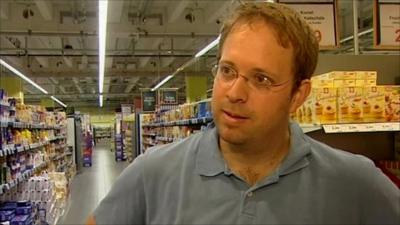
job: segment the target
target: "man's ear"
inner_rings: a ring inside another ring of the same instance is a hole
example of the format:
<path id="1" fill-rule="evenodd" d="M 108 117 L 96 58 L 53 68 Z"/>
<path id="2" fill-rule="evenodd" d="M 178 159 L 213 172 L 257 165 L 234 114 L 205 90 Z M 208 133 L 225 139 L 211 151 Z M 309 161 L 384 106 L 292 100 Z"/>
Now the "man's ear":
<path id="1" fill-rule="evenodd" d="M 291 114 L 292 113 L 296 112 L 297 108 L 301 106 L 307 98 L 310 93 L 311 89 L 311 81 L 308 79 L 304 79 L 306 80 L 302 80 L 300 86 L 294 92 L 292 95 L 290 110 Z"/>

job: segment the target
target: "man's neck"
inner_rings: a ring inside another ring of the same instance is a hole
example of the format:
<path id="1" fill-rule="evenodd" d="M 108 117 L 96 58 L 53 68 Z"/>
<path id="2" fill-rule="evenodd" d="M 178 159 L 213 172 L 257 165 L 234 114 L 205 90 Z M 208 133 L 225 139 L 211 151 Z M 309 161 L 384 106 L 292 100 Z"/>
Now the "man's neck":
<path id="1" fill-rule="evenodd" d="M 254 185 L 255 183 L 269 175 L 278 167 L 289 151 L 290 143 L 290 137 L 289 130 L 286 130 L 280 133 L 276 132 L 268 137 L 263 138 L 259 138 L 259 141 L 255 140 L 250 143 L 239 145 L 233 145 L 220 139 L 220 146 L 223 156 L 229 167 L 233 172 L 241 177 L 250 185 Z"/>

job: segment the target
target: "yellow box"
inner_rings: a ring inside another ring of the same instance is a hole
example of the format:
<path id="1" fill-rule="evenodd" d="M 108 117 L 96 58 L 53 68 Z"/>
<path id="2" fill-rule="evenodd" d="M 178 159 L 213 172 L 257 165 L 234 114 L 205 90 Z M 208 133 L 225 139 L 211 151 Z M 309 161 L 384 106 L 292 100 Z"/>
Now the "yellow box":
<path id="1" fill-rule="evenodd" d="M 377 71 L 355 71 L 355 73 L 356 79 L 361 80 L 375 80 L 376 83 L 377 77 Z"/>
<path id="2" fill-rule="evenodd" d="M 327 73 L 316 76 L 319 79 L 330 79 L 339 80 L 348 79 L 352 80 L 356 79 L 356 73 L 353 71 L 333 71 L 328 73 Z"/>
<path id="3" fill-rule="evenodd" d="M 367 87 L 376 86 L 377 84 L 376 85 L 376 80 L 374 79 L 366 79 L 364 80 L 356 80 L 356 82 L 355 86 L 360 87 Z"/>
<path id="4" fill-rule="evenodd" d="M 312 112 L 315 117 L 316 123 L 325 124 L 337 123 L 337 89 L 335 88 L 316 88 L 314 89 L 313 90 L 313 94 L 314 98 Z"/>
<path id="5" fill-rule="evenodd" d="M 312 84 L 312 88 L 333 88 L 334 86 L 334 80 L 332 79 L 325 79 L 313 78 L 315 79 L 311 79 Z"/>
<path id="6" fill-rule="evenodd" d="M 291 114 L 291 119 L 295 120 L 296 121 L 300 124 L 305 125 L 310 125 L 316 123 L 315 114 L 313 111 L 314 104 L 314 97 L 312 93 L 310 93 L 310 94 L 306 100 L 296 111 L 296 112 Z"/>
<path id="7" fill-rule="evenodd" d="M 356 80 L 352 79 L 336 79 L 338 80 L 333 80 L 334 84 L 334 88 L 351 87 L 357 86 L 356 85 Z"/>
<path id="8" fill-rule="evenodd" d="M 390 85 L 386 86 L 382 86 L 384 87 L 385 110 L 385 117 L 386 121 L 392 121 L 390 122 L 397 121 L 395 122 L 400 121 L 400 86 L 396 85 Z"/>
<path id="9" fill-rule="evenodd" d="M 364 121 L 367 122 L 382 122 L 386 120 L 385 111 L 385 88 L 382 86 L 373 86 L 371 87 L 364 87 L 364 98 L 363 105 Z"/>
<path id="10" fill-rule="evenodd" d="M 343 88 L 338 88 L 338 122 L 341 123 L 353 123 L 362 122 L 363 120 L 362 102 L 363 98 L 363 88 L 359 87 L 341 87 Z"/>

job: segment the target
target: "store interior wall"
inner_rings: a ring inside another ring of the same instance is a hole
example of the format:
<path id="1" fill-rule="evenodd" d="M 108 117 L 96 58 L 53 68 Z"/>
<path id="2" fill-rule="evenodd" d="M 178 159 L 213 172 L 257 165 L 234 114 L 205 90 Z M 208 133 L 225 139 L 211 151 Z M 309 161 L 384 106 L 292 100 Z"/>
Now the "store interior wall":
<path id="1" fill-rule="evenodd" d="M 362 70 L 369 71 L 369 70 L 378 72 L 378 79 L 377 81 L 378 85 L 400 85 L 400 55 L 346 55 L 342 54 L 338 55 L 326 54 L 319 54 L 319 61 L 316 70 L 314 74 L 317 75 L 333 71 L 358 71 Z"/>

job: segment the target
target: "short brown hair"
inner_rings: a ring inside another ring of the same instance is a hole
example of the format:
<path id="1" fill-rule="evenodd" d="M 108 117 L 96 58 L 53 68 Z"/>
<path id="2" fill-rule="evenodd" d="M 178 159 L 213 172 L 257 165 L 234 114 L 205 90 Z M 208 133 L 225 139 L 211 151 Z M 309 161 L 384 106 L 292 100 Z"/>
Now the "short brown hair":
<path id="1" fill-rule="evenodd" d="M 221 36 L 219 44 L 219 48 L 217 57 L 220 59 L 223 46 L 226 39 L 232 29 L 238 21 L 250 24 L 253 22 L 262 20 L 273 27 L 277 33 L 277 38 L 280 45 L 285 48 L 292 46 L 293 50 L 293 70 L 296 82 L 294 88 L 296 89 L 304 79 L 309 79 L 314 72 L 317 63 L 319 46 L 314 32 L 306 22 L 301 17 L 297 12 L 282 4 L 262 2 L 258 2 L 254 3 L 244 3 L 237 7 L 233 13 L 225 20 L 221 30 Z"/>

